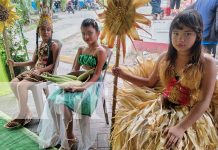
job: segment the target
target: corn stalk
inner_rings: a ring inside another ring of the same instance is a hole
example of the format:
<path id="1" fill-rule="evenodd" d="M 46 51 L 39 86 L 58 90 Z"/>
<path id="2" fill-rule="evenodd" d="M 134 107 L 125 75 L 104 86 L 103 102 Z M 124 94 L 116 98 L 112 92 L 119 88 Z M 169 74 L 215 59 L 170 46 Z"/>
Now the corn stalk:
<path id="1" fill-rule="evenodd" d="M 7 58 L 7 60 L 11 59 L 11 55 L 10 52 L 8 39 L 6 29 L 4 29 L 3 32 L 3 38 L 5 50 Z M 11 63 L 7 64 L 9 65 L 9 69 L 11 77 L 12 80 L 15 76 L 14 73 L 13 65 L 12 67 Z"/>
<path id="2" fill-rule="evenodd" d="M 115 120 L 114 116 L 115 118 L 116 103 L 117 91 L 118 77 L 116 76 L 114 77 L 114 81 L 113 96 L 112 111 L 112 115 L 111 124 L 112 122 L 111 128 L 111 132 L 113 131 L 113 127 Z M 116 56 L 115 67 L 119 67 L 120 53 L 120 36 L 117 37 L 116 50 Z"/>

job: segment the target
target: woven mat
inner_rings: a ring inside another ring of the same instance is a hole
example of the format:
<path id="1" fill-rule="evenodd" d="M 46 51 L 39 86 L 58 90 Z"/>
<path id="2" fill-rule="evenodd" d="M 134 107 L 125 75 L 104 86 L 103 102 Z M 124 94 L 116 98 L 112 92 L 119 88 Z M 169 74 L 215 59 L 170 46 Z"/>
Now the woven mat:
<path id="1" fill-rule="evenodd" d="M 9 120 L 10 120 L 10 117 L 0 111 L 0 150 L 40 150 L 37 140 L 37 135 L 34 133 L 25 128 L 23 128 L 11 130 L 4 128 L 4 124 Z"/>
<path id="2" fill-rule="evenodd" d="M 8 81 L 9 83 L 8 79 L 4 64 L 2 62 L 1 55 L 0 57 L 0 96 L 6 95 L 10 93 L 11 93 L 10 87 Z"/>

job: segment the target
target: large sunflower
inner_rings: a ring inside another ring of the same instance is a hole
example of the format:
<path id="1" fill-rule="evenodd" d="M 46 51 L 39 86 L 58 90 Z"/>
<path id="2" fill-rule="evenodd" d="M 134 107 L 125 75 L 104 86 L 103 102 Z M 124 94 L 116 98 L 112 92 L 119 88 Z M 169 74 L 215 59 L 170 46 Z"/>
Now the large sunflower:
<path id="1" fill-rule="evenodd" d="M 19 16 L 17 16 L 15 10 L 14 12 L 14 7 L 15 6 L 11 5 L 10 0 L 0 0 L 0 32 L 4 32 L 3 31 L 5 27 L 9 27 L 13 25 L 15 21 L 15 20 L 19 18 Z"/>
<path id="2" fill-rule="evenodd" d="M 113 48 L 114 44 L 114 42 L 118 37 L 120 41 L 122 46 L 123 52 L 123 57 L 125 57 L 126 49 L 126 36 L 128 36 L 131 40 L 140 40 L 140 38 L 136 29 L 138 28 L 144 30 L 140 25 L 139 23 L 144 24 L 150 26 L 151 22 L 150 20 L 146 18 L 144 14 L 141 14 L 137 12 L 136 13 L 136 9 L 144 5 L 150 1 L 148 0 L 107 0 L 107 6 L 105 6 L 104 5 L 105 9 L 102 13 L 98 14 L 97 14 L 100 20 L 100 21 L 104 23 L 102 33 L 101 31 L 100 39 L 102 40 L 106 38 L 106 42 L 107 42 L 109 48 Z"/>

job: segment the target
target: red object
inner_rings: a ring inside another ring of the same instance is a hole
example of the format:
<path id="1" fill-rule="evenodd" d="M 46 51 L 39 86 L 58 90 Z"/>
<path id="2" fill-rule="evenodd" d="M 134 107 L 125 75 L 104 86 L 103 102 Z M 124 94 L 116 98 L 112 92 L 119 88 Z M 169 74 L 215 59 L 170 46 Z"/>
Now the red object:
<path id="1" fill-rule="evenodd" d="M 169 82 L 169 83 L 163 93 L 164 96 L 168 98 L 172 90 L 175 88 L 178 90 L 178 102 L 182 105 L 184 106 L 189 104 L 190 100 L 190 89 L 181 85 L 175 78 L 172 78 Z"/>
<path id="2" fill-rule="evenodd" d="M 171 12 L 171 8 L 170 7 L 166 7 L 165 9 L 164 7 L 164 12 L 165 16 L 170 16 Z"/>

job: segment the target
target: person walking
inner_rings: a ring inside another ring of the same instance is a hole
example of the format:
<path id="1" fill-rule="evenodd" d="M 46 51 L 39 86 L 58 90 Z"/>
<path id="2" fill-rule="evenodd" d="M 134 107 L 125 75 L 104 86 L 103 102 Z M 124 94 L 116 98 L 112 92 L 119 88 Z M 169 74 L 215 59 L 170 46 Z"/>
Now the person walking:
<path id="1" fill-rule="evenodd" d="M 203 39 L 202 44 L 207 52 L 213 55 L 214 58 L 216 54 L 216 48 L 218 41 L 218 0 L 197 0 L 197 1 L 187 8 L 185 9 L 196 9 L 201 16 L 203 21 L 204 30 L 203 28 Z"/>
<path id="2" fill-rule="evenodd" d="M 150 3 L 152 7 L 152 13 L 151 13 L 153 17 L 153 20 L 157 20 L 158 16 L 161 20 L 163 17 L 163 11 L 160 6 L 161 4 L 161 0 L 151 0 Z"/>
<path id="3" fill-rule="evenodd" d="M 181 0 L 170 0 L 170 1 L 171 15 L 174 16 L 177 14 L 178 14 L 180 6 Z"/>

